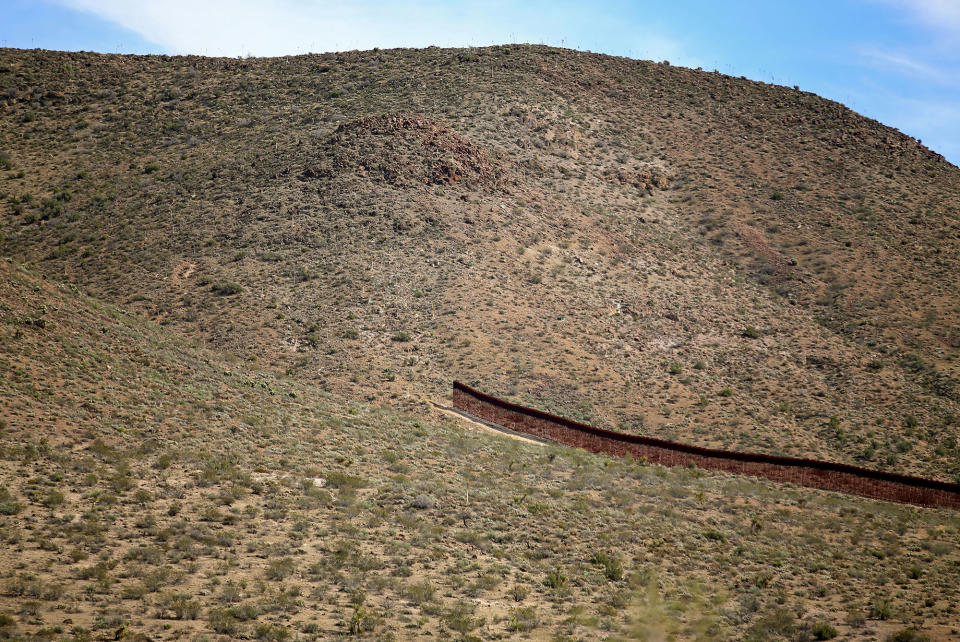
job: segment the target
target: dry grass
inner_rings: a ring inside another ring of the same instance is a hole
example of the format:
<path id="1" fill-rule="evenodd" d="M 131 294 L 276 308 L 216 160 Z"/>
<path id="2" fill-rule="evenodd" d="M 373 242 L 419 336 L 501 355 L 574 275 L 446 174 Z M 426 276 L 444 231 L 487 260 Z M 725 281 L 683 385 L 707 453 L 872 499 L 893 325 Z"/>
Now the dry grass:
<path id="1" fill-rule="evenodd" d="M 911 139 L 811 94 L 689 69 L 540 47 L 499 47 L 472 51 L 403 50 L 252 60 L 107 56 L 6 50 L 0 52 L 0 86 L 4 91 L 0 220 L 7 253 L 211 345 L 342 394 L 424 414 L 457 377 L 503 396 L 597 423 L 706 445 L 823 458 L 953 480 L 960 472 L 956 276 L 959 172 Z"/>
<path id="2" fill-rule="evenodd" d="M 0 576 L 0 636 L 62 639 L 245 637 L 272 640 L 358 635 L 380 638 L 808 639 L 835 630 L 849 639 L 880 639 L 915 626 L 937 639 L 956 638 L 960 527 L 956 516 L 687 470 L 668 470 L 474 432 L 431 410 L 456 377 L 500 396 L 598 424 L 711 446 L 831 459 L 949 479 L 960 475 L 957 307 L 960 172 L 911 139 L 812 94 L 665 65 L 538 47 L 499 47 L 476 50 L 403 50 L 241 61 L 0 50 L 0 250 L 17 262 L 0 264 Z M 417 127 L 386 127 L 399 112 Z"/>
<path id="3" fill-rule="evenodd" d="M 0 515 L 0 612 L 5 636 L 82 639 L 135 638 L 232 637 L 324 639 L 352 633 L 386 640 L 418 637 L 659 639 L 672 634 L 679 639 L 802 639 L 829 624 L 850 639 L 873 639 L 915 624 L 938 640 L 955 637 L 960 524 L 954 513 L 886 504 L 687 469 L 667 469 L 474 432 L 452 421 L 431 421 L 333 397 L 293 378 L 268 374 L 249 362 L 225 360 L 141 319 L 2 263 L 1 366 L 16 375 L 4 388 Z"/>

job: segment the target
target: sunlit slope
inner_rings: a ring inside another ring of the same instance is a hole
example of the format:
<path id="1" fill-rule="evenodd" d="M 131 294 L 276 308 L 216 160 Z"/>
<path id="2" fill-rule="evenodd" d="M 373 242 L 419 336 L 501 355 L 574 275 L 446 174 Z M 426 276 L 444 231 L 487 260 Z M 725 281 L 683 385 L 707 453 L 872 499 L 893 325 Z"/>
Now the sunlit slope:
<path id="1" fill-rule="evenodd" d="M 251 60 L 109 56 L 4 50 L 0 56 L 4 94 L 0 148 L 10 159 L 2 174 L 4 252 L 203 342 L 344 395 L 424 411 L 426 401 L 445 398 L 455 377 L 502 396 L 595 423 L 710 446 L 815 457 L 953 480 L 960 471 L 958 455 L 958 170 L 912 139 L 807 92 L 660 64 L 555 49 L 517 46 L 470 50 L 399 50 Z"/>
<path id="2" fill-rule="evenodd" d="M 664 469 L 511 439 L 337 398 L 290 377 L 270 375 L 249 361 L 224 358 L 152 323 L 4 261 L 0 267 L 0 366 L 6 375 L 0 388 L 0 532 L 6 545 L 0 555 L 0 633 L 14 639 L 165 639 L 217 635 L 268 640 L 329 638 L 354 632 L 376 639 L 416 639 L 449 636 L 557 638 L 798 639 L 837 631 L 848 639 L 876 639 L 915 625 L 938 641 L 955 638 L 959 527 L 955 513 L 916 509 L 687 469 Z"/>

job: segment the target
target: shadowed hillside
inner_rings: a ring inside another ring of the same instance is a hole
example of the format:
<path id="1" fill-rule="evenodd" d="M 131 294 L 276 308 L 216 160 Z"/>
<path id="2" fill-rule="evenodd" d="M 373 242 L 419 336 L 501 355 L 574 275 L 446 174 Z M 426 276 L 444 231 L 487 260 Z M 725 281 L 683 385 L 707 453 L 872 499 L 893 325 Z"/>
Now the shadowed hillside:
<path id="1" fill-rule="evenodd" d="M 511 399 L 601 425 L 710 446 L 823 458 L 953 480 L 960 471 L 957 443 L 960 331 L 957 295 L 960 171 L 911 138 L 807 92 L 653 63 L 541 47 L 509 46 L 470 50 L 395 50 L 249 60 L 115 56 L 6 50 L 0 52 L 2 183 L 3 252 L 217 348 L 350 397 L 423 412 L 426 400 L 446 398 L 454 377 Z"/>

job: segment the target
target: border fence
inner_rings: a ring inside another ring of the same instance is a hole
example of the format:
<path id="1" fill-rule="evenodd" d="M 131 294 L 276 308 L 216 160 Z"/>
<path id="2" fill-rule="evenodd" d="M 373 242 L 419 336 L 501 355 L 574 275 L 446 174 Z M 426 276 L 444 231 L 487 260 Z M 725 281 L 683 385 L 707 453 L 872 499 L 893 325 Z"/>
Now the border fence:
<path id="1" fill-rule="evenodd" d="M 815 488 L 922 506 L 960 509 L 960 484 L 879 471 L 838 463 L 781 456 L 710 449 L 648 437 L 606 430 L 505 401 L 478 391 L 460 382 L 453 382 L 453 407 L 511 430 L 594 452 L 620 456 L 630 455 L 648 462 L 669 466 L 690 466 L 758 477 Z"/>

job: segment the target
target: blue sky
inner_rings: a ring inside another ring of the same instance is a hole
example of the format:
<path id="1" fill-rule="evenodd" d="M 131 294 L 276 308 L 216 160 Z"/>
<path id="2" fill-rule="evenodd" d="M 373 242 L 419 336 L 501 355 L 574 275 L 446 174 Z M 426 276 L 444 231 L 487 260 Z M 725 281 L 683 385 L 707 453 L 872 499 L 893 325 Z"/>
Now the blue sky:
<path id="1" fill-rule="evenodd" d="M 529 0 L 525 2 L 441 0 L 0 0 L 0 46 L 111 52 L 265 56 L 379 47 L 474 46 L 511 42 L 541 43 L 673 63 L 799 87 L 838 101 L 915 137 L 957 164 L 960 153 L 960 0 L 808 0 L 804 2 L 743 0 L 607 1 L 582 2 Z"/>

